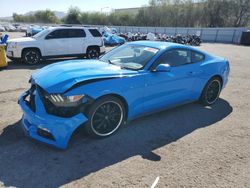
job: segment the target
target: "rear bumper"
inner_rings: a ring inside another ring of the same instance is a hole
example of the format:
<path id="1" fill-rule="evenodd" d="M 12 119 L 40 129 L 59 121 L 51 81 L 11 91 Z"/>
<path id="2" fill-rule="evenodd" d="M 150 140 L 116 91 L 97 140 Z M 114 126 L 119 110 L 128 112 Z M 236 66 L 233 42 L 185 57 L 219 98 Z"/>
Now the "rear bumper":
<path id="1" fill-rule="evenodd" d="M 47 114 L 40 98 L 38 94 L 35 95 L 36 112 L 32 111 L 25 100 L 26 96 L 29 94 L 29 90 L 20 96 L 18 102 L 23 112 L 22 123 L 23 128 L 27 135 L 37 140 L 42 142 L 62 149 L 66 149 L 70 138 L 72 134 L 79 126 L 87 121 L 87 118 L 81 113 L 78 114 L 70 118 L 63 118 Z M 46 134 L 40 134 L 44 132 Z"/>

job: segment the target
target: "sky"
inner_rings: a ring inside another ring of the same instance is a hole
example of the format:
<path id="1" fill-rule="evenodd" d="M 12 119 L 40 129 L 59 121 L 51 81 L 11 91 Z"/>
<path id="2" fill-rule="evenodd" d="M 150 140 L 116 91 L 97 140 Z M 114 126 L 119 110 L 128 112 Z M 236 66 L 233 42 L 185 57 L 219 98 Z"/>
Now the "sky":
<path id="1" fill-rule="evenodd" d="M 122 8 L 140 7 L 148 4 L 148 0 L 0 0 L 0 17 L 12 16 L 13 13 L 23 14 L 28 12 L 30 11 L 43 10 L 47 9 L 66 12 L 70 6 L 75 6 L 79 7 L 82 11 L 107 11 L 111 9 Z"/>

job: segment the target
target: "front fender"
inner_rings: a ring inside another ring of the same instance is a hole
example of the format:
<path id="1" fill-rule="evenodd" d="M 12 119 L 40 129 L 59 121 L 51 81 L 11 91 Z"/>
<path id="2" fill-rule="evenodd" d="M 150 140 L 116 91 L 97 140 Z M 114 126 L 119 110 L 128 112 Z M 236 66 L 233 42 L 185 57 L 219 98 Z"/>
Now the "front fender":
<path id="1" fill-rule="evenodd" d="M 80 86 L 64 94 L 69 96 L 72 95 L 77 95 L 84 94 L 89 96 L 95 100 L 105 95 L 113 94 L 117 95 L 121 97 L 127 102 L 128 108 L 128 116 L 129 120 L 131 118 L 143 109 L 143 97 L 144 93 L 145 85 L 145 79 L 143 74 L 140 74 L 135 76 L 115 79 L 106 80 Z"/>

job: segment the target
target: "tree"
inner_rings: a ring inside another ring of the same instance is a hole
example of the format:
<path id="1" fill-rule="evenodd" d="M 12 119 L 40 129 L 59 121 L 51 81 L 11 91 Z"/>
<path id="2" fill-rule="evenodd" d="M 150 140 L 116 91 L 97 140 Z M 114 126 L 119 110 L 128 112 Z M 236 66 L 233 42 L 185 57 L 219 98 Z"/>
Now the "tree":
<path id="1" fill-rule="evenodd" d="M 232 0 L 232 6 L 231 6 L 234 11 L 234 26 L 236 27 L 240 27 L 246 25 L 247 25 L 248 22 L 250 17 L 250 1 L 248 0 Z"/>
<path id="2" fill-rule="evenodd" d="M 164 27 L 242 27 L 250 24 L 250 0 L 150 0 L 148 6 L 140 8 L 137 14 L 123 13 L 119 13 L 113 12 L 109 14 L 105 14 L 100 12 L 81 12 L 78 7 L 70 7 L 65 18 L 61 19 L 62 23 L 71 24 L 106 25 L 121 25 L 128 26 L 130 25 Z M 49 10 L 39 11 L 31 15 L 21 15 L 14 13 L 13 18 L 15 22 L 29 22 L 36 23 L 34 22 L 49 23 L 56 23 L 60 22 L 56 17 L 53 12 Z"/>
<path id="3" fill-rule="evenodd" d="M 49 10 L 44 10 L 46 11 L 37 11 L 34 15 L 36 22 L 43 23 L 59 23 L 59 19 L 55 16 L 54 12 L 53 12 Z"/>
<path id="4" fill-rule="evenodd" d="M 79 8 L 77 7 L 70 7 L 66 16 L 65 17 L 64 19 L 63 17 L 63 22 L 65 22 L 67 24 L 81 24 L 81 12 Z"/>
<path id="5" fill-rule="evenodd" d="M 33 14 L 29 15 L 21 15 L 14 13 L 13 14 L 13 19 L 15 22 L 19 22 L 34 23 L 58 23 L 60 22 L 58 18 L 55 16 L 54 12 L 53 12 L 49 10 L 44 10 L 46 11 L 38 11 Z"/>
<path id="6" fill-rule="evenodd" d="M 18 13 L 13 13 L 13 15 L 12 16 L 14 21 L 17 22 L 24 22 L 22 15 L 16 14 Z"/>

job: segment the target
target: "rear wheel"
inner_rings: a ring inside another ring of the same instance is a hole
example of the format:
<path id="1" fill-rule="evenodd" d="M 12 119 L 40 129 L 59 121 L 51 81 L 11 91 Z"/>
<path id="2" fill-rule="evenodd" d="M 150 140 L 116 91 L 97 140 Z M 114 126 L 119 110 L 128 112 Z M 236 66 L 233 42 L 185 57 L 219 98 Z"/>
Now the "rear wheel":
<path id="1" fill-rule="evenodd" d="M 40 62 L 41 56 L 39 50 L 35 49 L 28 49 L 24 51 L 22 55 L 22 61 L 27 64 L 32 65 L 38 64 Z"/>
<path id="2" fill-rule="evenodd" d="M 86 55 L 88 59 L 97 59 L 100 55 L 100 50 L 96 47 L 89 47 L 87 50 L 87 51 Z"/>
<path id="3" fill-rule="evenodd" d="M 221 91 L 222 83 L 220 79 L 216 77 L 211 79 L 210 79 L 203 90 L 202 94 L 200 98 L 200 100 L 201 104 L 206 105 L 206 106 L 214 104 L 218 99 Z"/>
<path id="4" fill-rule="evenodd" d="M 91 106 L 88 115 L 89 120 L 85 127 L 88 133 L 93 136 L 98 137 L 104 137 L 108 136 L 112 134 L 119 129 L 120 126 L 124 123 L 125 119 L 125 110 L 124 105 L 121 100 L 115 97 L 105 97 L 98 100 L 92 105 Z"/>

